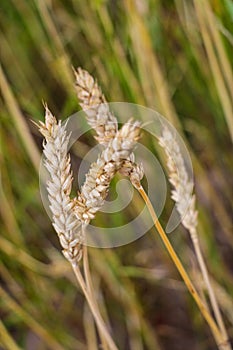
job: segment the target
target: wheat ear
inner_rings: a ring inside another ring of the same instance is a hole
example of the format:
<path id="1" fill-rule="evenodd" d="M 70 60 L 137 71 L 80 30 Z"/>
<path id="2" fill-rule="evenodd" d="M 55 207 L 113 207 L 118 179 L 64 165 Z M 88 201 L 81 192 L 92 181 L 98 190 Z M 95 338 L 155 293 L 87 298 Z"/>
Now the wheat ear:
<path id="1" fill-rule="evenodd" d="M 57 121 L 45 104 L 45 123 L 39 122 L 39 130 L 45 138 L 43 143 L 45 160 L 44 164 L 50 175 L 50 180 L 47 181 L 48 199 L 49 197 L 50 207 L 53 217 L 53 225 L 58 235 L 63 251 L 64 256 L 71 264 L 76 277 L 86 298 L 104 342 L 108 344 L 108 348 L 112 350 L 118 350 L 113 341 L 101 316 L 97 305 L 90 290 L 86 286 L 79 268 L 78 263 L 82 256 L 82 245 L 84 241 L 84 228 L 86 224 L 85 220 L 79 218 L 75 213 L 75 207 L 78 201 L 70 198 L 72 183 L 72 176 L 70 158 L 67 154 L 67 150 L 70 137 L 66 132 L 66 125 L 61 125 L 61 121 Z"/>
<path id="2" fill-rule="evenodd" d="M 71 169 L 70 157 L 67 153 L 67 149 L 70 137 L 65 130 L 66 125 L 61 125 L 61 121 L 57 122 L 56 118 L 52 114 L 45 104 L 45 123 L 39 122 L 39 130 L 45 138 L 43 142 L 43 152 L 45 157 L 44 164 L 48 171 L 51 179 L 47 181 L 47 188 L 49 201 L 53 219 L 53 225 L 58 235 L 63 251 L 64 256 L 72 263 L 76 263 L 81 259 L 82 253 L 82 246 L 83 240 L 81 226 L 81 222 L 74 214 L 75 201 L 70 198 L 72 183 L 73 179 Z"/>
<path id="3" fill-rule="evenodd" d="M 159 139 L 159 143 L 164 149 L 167 156 L 167 164 L 169 172 L 169 181 L 174 187 L 171 198 L 175 201 L 178 212 L 180 215 L 183 226 L 188 230 L 192 241 L 197 259 L 209 297 L 216 320 L 218 326 L 222 334 L 225 344 L 222 348 L 228 350 L 232 349 L 231 348 L 228 342 L 228 338 L 226 330 L 219 307 L 214 291 L 211 285 L 208 272 L 201 250 L 197 232 L 197 226 L 198 222 L 197 218 L 196 201 L 195 195 L 193 194 L 190 201 L 190 193 L 193 185 L 189 178 L 181 152 L 179 145 L 175 137 L 167 127 L 163 127 L 162 134 Z"/>
<path id="4" fill-rule="evenodd" d="M 88 123 L 96 132 L 97 136 L 95 137 L 100 144 L 104 144 L 106 146 L 110 144 L 110 148 L 112 142 L 114 138 L 117 140 L 118 134 L 118 124 L 117 119 L 114 115 L 110 110 L 106 99 L 97 81 L 91 76 L 89 72 L 79 67 L 77 70 L 73 69 L 76 81 L 75 84 L 77 95 L 80 102 L 80 105 L 86 114 Z M 142 166 L 134 164 L 134 155 L 132 152 L 125 161 L 121 162 L 121 167 L 117 166 L 119 171 L 122 175 L 130 177 L 135 173 L 135 167 L 137 167 L 137 172 L 143 174 Z M 118 143 L 118 148 L 120 145 L 119 141 L 113 141 Z M 129 139 L 129 134 L 126 138 Z"/>

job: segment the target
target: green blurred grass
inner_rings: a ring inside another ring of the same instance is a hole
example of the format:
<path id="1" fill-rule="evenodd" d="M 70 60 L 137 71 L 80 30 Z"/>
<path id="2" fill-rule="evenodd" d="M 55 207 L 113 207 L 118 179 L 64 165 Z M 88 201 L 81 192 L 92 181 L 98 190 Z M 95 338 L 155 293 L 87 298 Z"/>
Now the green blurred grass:
<path id="1" fill-rule="evenodd" d="M 43 119 L 42 100 L 46 100 L 54 114 L 60 118 L 65 118 L 79 109 L 74 92 L 71 66 L 82 66 L 98 78 L 109 101 L 124 101 L 137 103 L 157 109 L 182 133 L 193 160 L 199 212 L 199 232 L 207 263 L 218 294 L 230 336 L 233 336 L 232 281 L 233 256 L 232 217 L 232 148 L 231 137 L 233 128 L 232 51 L 233 35 L 231 31 L 233 13 L 231 0 L 185 2 L 181 0 L 171 1 L 61 1 L 10 0 L 1 2 L 0 13 L 1 68 L 0 81 L 2 87 L 0 145 L 1 182 L 0 195 L 1 234 L 0 241 L 1 264 L 0 307 L 0 343 L 3 349 L 95 349 L 94 330 L 90 322 L 91 317 L 81 294 L 77 290 L 72 272 L 61 255 L 57 239 L 42 205 L 39 192 L 38 171 L 41 149 L 41 139 L 29 119 Z M 180 282 L 177 273 L 158 239 L 150 233 L 132 244 L 109 251 L 90 249 L 92 273 L 101 307 L 113 330 L 114 337 L 120 349 L 215 349 L 211 336 L 198 311 Z M 170 238 L 198 285 L 199 280 L 189 238 L 181 227 Z M 133 204 L 129 211 L 111 219 L 123 222 L 134 209 Z M 165 224 L 169 212 L 165 210 L 161 222 Z M 134 205 L 140 206 L 139 198 Z"/>

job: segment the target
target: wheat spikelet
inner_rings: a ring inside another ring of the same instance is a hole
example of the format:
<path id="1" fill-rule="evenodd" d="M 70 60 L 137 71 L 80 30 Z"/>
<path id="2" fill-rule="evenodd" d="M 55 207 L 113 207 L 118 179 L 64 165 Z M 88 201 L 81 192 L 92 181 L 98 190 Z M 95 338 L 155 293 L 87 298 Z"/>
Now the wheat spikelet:
<path id="1" fill-rule="evenodd" d="M 71 170 L 70 157 L 67 153 L 67 148 L 70 136 L 66 134 L 65 127 L 61 125 L 61 121 L 57 122 L 56 118 L 52 115 L 47 106 L 45 106 L 45 123 L 40 122 L 38 126 L 41 133 L 45 138 L 43 145 L 44 150 L 43 151 L 45 157 L 44 164 L 48 171 L 50 176 L 50 180 L 47 183 L 48 196 L 50 204 L 50 208 L 53 216 L 53 225 L 58 235 L 63 251 L 64 256 L 71 262 L 77 262 L 81 259 L 82 253 L 82 244 L 83 240 L 81 226 L 81 222 L 74 214 L 75 200 L 70 199 L 70 194 L 73 180 Z"/>
<path id="2" fill-rule="evenodd" d="M 114 138 L 118 129 L 118 125 L 117 120 L 114 115 L 110 112 L 109 107 L 103 94 L 100 88 L 97 83 L 91 75 L 86 71 L 78 67 L 77 71 L 74 70 L 76 81 L 76 85 L 75 83 L 78 98 L 79 98 L 81 107 L 85 111 L 89 125 L 95 130 L 97 134 L 96 138 L 100 144 L 107 145 L 110 140 Z"/>
<path id="3" fill-rule="evenodd" d="M 144 171 L 142 163 L 138 164 L 134 162 L 134 154 L 131 154 L 131 157 L 124 161 L 120 170 L 119 171 L 123 176 L 127 176 L 128 177 L 135 188 L 138 189 L 140 188 L 141 184 L 140 182 L 144 175 Z"/>

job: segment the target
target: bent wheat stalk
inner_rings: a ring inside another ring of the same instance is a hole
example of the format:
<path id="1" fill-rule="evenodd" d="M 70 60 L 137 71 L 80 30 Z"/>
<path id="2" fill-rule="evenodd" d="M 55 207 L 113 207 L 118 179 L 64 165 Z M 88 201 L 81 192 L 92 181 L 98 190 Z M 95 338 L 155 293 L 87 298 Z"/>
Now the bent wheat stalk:
<path id="1" fill-rule="evenodd" d="M 135 187 L 139 192 L 146 204 L 152 218 L 155 226 L 169 254 L 181 276 L 189 291 L 195 301 L 201 312 L 203 316 L 209 325 L 213 335 L 220 350 L 226 349 L 225 339 L 223 338 L 221 333 L 219 329 L 211 315 L 203 302 L 200 298 L 196 290 L 180 260 L 173 248 L 159 221 L 152 205 L 147 195 L 142 186 L 138 186 L 138 183 Z"/>
<path id="2" fill-rule="evenodd" d="M 210 282 L 208 271 L 204 260 L 199 241 L 197 231 L 197 226 L 198 222 L 197 218 L 196 201 L 195 195 L 193 194 L 190 202 L 190 191 L 193 185 L 189 179 L 188 175 L 178 142 L 177 142 L 175 137 L 167 127 L 163 127 L 162 134 L 159 138 L 159 143 L 163 148 L 167 156 L 167 164 L 169 172 L 169 182 L 173 185 L 172 196 L 171 198 L 175 201 L 177 210 L 180 215 L 182 224 L 188 231 L 192 241 L 199 266 L 206 287 L 217 324 L 222 334 L 222 336 L 226 344 L 224 349 L 231 350 L 231 347 L 228 341 L 228 337 L 216 297 Z"/>
<path id="3" fill-rule="evenodd" d="M 194 299 L 201 312 L 203 316 L 206 320 L 210 327 L 219 349 L 224 350 L 229 349 L 226 339 L 221 332 L 218 327 L 214 320 L 209 311 L 199 296 L 184 267 L 171 244 L 160 223 L 155 212 L 151 202 L 149 198 L 143 188 L 140 182 L 143 176 L 143 170 L 142 166 L 132 165 L 128 174 L 133 185 L 138 191 L 142 197 L 148 209 L 153 220 L 155 226 L 169 254 L 182 278 L 188 289 L 190 293 Z"/>

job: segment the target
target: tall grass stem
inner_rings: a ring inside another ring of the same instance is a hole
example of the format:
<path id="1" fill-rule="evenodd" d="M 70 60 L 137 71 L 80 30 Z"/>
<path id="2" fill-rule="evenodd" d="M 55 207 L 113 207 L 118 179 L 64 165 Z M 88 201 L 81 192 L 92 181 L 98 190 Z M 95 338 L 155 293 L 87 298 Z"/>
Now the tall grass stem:
<path id="1" fill-rule="evenodd" d="M 99 329 L 100 329 L 105 338 L 110 350 L 118 350 L 118 349 L 110 335 L 106 327 L 102 318 L 97 309 L 96 305 L 87 289 L 87 287 L 84 280 L 79 267 L 76 263 L 72 263 L 72 267 L 79 284 L 80 285 L 86 299 L 94 317 Z"/>
<path id="2" fill-rule="evenodd" d="M 155 226 L 170 256 L 178 270 L 180 274 L 190 293 L 191 294 L 200 310 L 200 311 L 210 327 L 211 330 L 219 349 L 220 350 L 228 350 L 229 348 L 222 336 L 222 335 L 212 316 L 211 316 L 202 300 L 200 298 L 184 267 L 176 253 L 173 248 L 158 219 L 151 202 L 149 198 L 144 190 L 142 186 L 137 188 L 139 192 L 146 204 L 152 218 Z"/>

